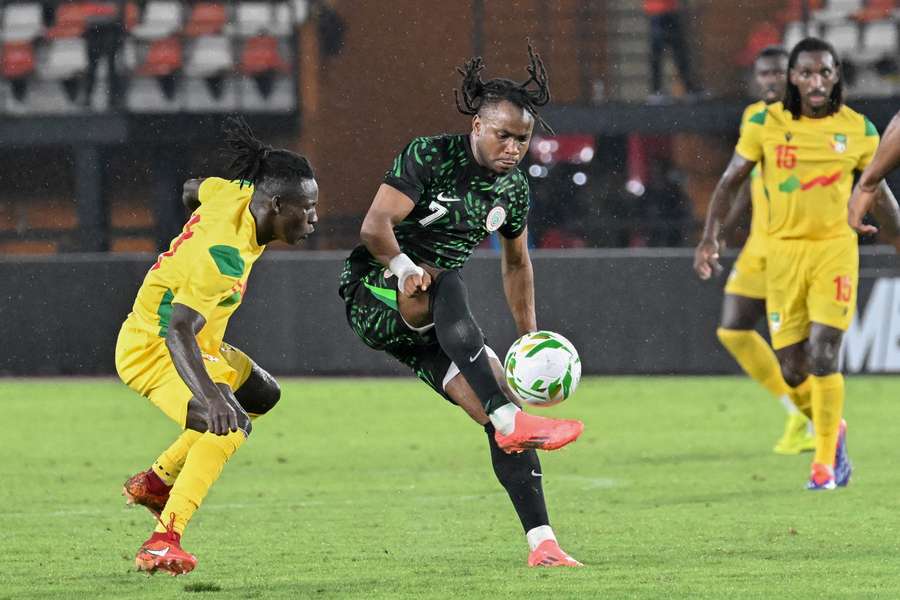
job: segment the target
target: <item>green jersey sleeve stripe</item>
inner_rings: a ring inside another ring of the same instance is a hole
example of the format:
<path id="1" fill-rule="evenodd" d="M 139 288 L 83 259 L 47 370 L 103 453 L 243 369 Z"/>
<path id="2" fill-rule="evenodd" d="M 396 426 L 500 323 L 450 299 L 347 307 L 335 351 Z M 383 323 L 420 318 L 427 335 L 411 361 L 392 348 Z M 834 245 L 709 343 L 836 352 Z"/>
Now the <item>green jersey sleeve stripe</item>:
<path id="1" fill-rule="evenodd" d="M 876 127 L 868 118 L 864 117 L 865 125 L 865 136 L 877 136 L 879 135 Z"/>

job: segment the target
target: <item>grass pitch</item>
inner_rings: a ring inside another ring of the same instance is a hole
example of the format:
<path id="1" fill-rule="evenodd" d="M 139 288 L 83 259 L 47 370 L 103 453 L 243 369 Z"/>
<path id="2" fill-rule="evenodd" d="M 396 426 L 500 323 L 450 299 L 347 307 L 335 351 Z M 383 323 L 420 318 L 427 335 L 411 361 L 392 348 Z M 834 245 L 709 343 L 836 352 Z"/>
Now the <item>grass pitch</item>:
<path id="1" fill-rule="evenodd" d="M 810 456 L 782 457 L 770 453 L 784 421 L 781 406 L 744 378 L 587 378 L 572 401 L 544 413 L 582 418 L 587 424 L 582 440 L 557 453 L 542 454 L 545 488 L 553 524 L 564 548 L 589 566 L 579 570 L 536 570 L 525 567 L 527 548 L 512 507 L 492 473 L 483 431 L 415 380 L 286 380 L 278 409 L 256 423 L 251 438 L 236 455 L 187 530 L 183 545 L 200 558 L 197 570 L 183 578 L 147 577 L 131 571 L 134 552 L 154 525 L 145 509 L 125 509 L 119 488 L 126 477 L 145 466 L 177 435 L 177 428 L 148 403 L 114 380 L 0 380 L 0 400 L 5 424 L 0 451 L 0 598 L 487 598 L 900 598 L 897 460 L 898 423 L 894 403 L 900 395 L 900 379 L 850 377 L 848 383 L 849 450 L 856 469 L 851 487 L 833 493 L 803 491 Z"/>

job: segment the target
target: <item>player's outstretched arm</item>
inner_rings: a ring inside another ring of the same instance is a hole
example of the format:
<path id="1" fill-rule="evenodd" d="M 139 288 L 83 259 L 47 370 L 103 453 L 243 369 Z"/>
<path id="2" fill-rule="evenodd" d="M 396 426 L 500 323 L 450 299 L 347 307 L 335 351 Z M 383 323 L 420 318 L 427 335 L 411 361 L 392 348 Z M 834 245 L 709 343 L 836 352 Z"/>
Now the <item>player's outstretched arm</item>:
<path id="1" fill-rule="evenodd" d="M 722 222 L 725 218 L 729 208 L 740 187 L 748 177 L 755 166 L 755 162 L 750 161 L 735 153 L 717 185 L 715 189 L 708 208 L 702 239 L 695 250 L 694 263 L 694 270 L 702 280 L 708 279 L 715 273 L 720 272 L 721 268 L 718 262 L 719 252 L 719 244 L 718 240 Z"/>
<path id="2" fill-rule="evenodd" d="M 518 336 L 537 330 L 535 307 L 533 270 L 527 245 L 527 227 L 518 237 L 511 239 L 501 236 L 501 259 L 503 283 L 507 302 L 517 327 Z"/>
<path id="3" fill-rule="evenodd" d="M 187 210 L 192 213 L 199 207 L 201 203 L 199 197 L 199 189 L 201 184 L 205 178 L 194 178 L 186 181 L 183 185 L 182 201 Z"/>
<path id="4" fill-rule="evenodd" d="M 851 227 L 860 233 L 873 233 L 877 231 L 874 227 L 861 224 L 865 215 L 877 205 L 882 221 L 886 219 L 894 229 L 895 235 L 900 234 L 900 215 L 897 211 L 896 201 L 883 180 L 888 173 L 900 165 L 900 113 L 897 113 L 889 124 L 871 161 L 862 173 L 851 197 L 848 208 L 848 220 Z"/>
<path id="5" fill-rule="evenodd" d="M 410 296 L 427 290 L 431 282 L 430 275 L 423 269 L 415 265 L 409 257 L 402 252 L 393 230 L 413 209 L 415 204 L 407 195 L 387 184 L 382 183 L 364 219 L 360 232 L 361 240 L 371 254 L 383 265 L 389 268 L 398 278 L 398 289 L 403 293 Z"/>
<path id="6" fill-rule="evenodd" d="M 202 315 L 188 306 L 178 303 L 173 303 L 173 309 L 165 342 L 177 372 L 197 400 L 205 403 L 207 408 L 208 426 L 209 431 L 217 435 L 224 435 L 238 428 L 237 413 L 208 375 L 204 366 L 201 352 L 196 340 L 197 334 L 207 322 Z"/>
<path id="7" fill-rule="evenodd" d="M 738 192 L 722 223 L 721 230 L 721 237 L 726 238 L 734 233 L 738 224 L 751 205 L 751 185 L 750 180 L 746 180 L 739 188 Z"/>

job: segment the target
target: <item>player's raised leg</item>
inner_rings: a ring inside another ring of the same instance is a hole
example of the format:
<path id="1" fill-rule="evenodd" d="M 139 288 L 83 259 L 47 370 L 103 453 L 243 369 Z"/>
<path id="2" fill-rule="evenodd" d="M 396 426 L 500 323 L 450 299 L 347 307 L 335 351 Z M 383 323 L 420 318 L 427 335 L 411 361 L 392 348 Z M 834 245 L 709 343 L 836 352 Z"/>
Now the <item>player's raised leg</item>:
<path id="1" fill-rule="evenodd" d="M 498 446 L 506 452 L 521 452 L 529 448 L 548 450 L 558 449 L 576 440 L 583 431 L 583 423 L 574 420 L 550 419 L 525 413 L 504 394 L 492 369 L 482 333 L 470 311 L 466 286 L 456 270 L 437 271 L 428 269 L 433 275 L 429 296 L 417 296 L 398 294 L 399 311 L 407 322 L 416 327 L 433 319 L 436 336 L 441 348 L 456 366 L 474 391 L 496 431 L 495 436 Z"/>
<path id="2" fill-rule="evenodd" d="M 445 393 L 474 420 L 484 427 L 488 440 L 494 473 L 501 484 L 506 490 L 523 527 L 530 550 L 528 561 L 529 566 L 584 566 L 560 548 L 553 530 L 550 525 L 542 487 L 543 473 L 538 455 L 534 449 L 527 449 L 521 452 L 510 454 L 499 447 L 495 434 L 495 427 L 490 421 L 479 398 L 454 364 L 447 375 L 449 379 L 444 387 Z M 503 379 L 503 369 L 498 359 L 490 352 L 489 365 L 498 384 L 506 398 L 513 398 Z"/>

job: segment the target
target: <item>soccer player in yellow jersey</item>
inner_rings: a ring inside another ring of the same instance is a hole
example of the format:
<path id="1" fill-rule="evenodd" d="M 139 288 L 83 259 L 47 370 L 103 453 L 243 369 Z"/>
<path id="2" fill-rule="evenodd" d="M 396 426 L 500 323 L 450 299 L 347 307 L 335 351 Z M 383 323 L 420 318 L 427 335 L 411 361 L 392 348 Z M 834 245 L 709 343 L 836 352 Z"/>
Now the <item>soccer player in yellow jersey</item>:
<path id="1" fill-rule="evenodd" d="M 695 255 L 698 274 L 707 279 L 718 267 L 718 236 L 722 214 L 732 197 L 757 163 L 762 163 L 765 188 L 769 203 L 768 244 L 766 258 L 766 305 L 773 346 L 797 407 L 813 420 L 817 440 L 808 489 L 831 489 L 848 484 L 852 468 L 846 450 L 846 424 L 842 419 L 845 383 L 838 369 L 839 347 L 854 313 L 858 272 L 857 235 L 849 226 L 847 206 L 854 174 L 869 165 L 878 143 L 878 132 L 868 119 L 843 105 L 840 64 L 836 51 L 825 41 L 808 37 L 794 47 L 788 61 L 789 80 L 783 103 L 775 103 L 751 117 L 743 129 L 733 157 L 713 195 L 702 240 Z"/>
<path id="2" fill-rule="evenodd" d="M 775 452 L 781 454 L 794 454 L 814 449 L 814 440 L 807 430 L 809 420 L 794 405 L 789 396 L 790 388 L 785 382 L 776 356 L 767 342 L 754 328 L 765 318 L 766 276 L 766 247 L 768 220 L 768 202 L 765 196 L 761 165 L 757 165 L 750 177 L 741 187 L 726 222 L 744 213 L 748 200 L 752 205 L 752 216 L 750 234 L 730 274 L 725 288 L 720 325 L 717 331 L 718 338 L 747 374 L 783 403 L 788 413 L 783 434 L 774 447 Z M 785 90 L 788 53 L 781 47 L 771 46 L 762 50 L 754 62 L 754 78 L 763 99 L 748 106 L 743 113 L 741 128 L 746 127 L 749 119 L 770 105 L 781 100 Z"/>
<path id="3" fill-rule="evenodd" d="M 313 232 L 316 222 L 317 184 L 308 160 L 292 152 L 270 147 L 257 140 L 243 120 L 231 120 L 226 129 L 227 152 L 232 157 L 227 179 L 210 178 L 185 184 L 186 201 L 197 207 L 169 249 L 160 255 L 147 274 L 118 337 L 115 355 L 116 368 L 122 380 L 185 430 L 162 454 L 149 470 L 135 475 L 124 484 L 128 500 L 144 505 L 158 516 L 159 525 L 138 552 L 135 561 L 138 569 L 152 573 L 159 570 L 175 575 L 192 571 L 197 559 L 180 547 L 180 535 L 226 463 L 251 432 L 251 415 L 266 412 L 278 400 L 279 390 L 274 380 L 240 351 L 223 342 L 228 320 L 243 300 L 251 268 L 272 240 L 297 244 Z"/>

